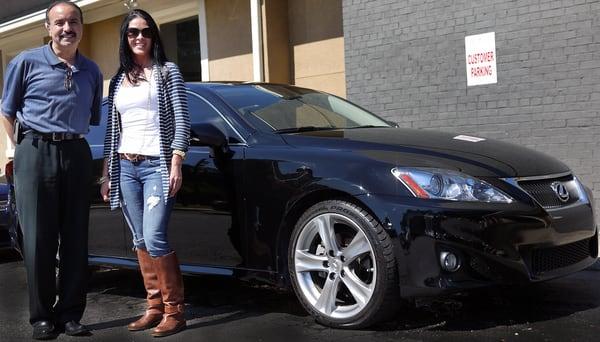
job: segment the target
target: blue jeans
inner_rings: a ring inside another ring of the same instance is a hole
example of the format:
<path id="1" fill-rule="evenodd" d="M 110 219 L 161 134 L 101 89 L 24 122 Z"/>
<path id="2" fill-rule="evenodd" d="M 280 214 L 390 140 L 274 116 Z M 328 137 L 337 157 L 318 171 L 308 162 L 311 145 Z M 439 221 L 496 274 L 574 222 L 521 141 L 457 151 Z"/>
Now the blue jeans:
<path id="1" fill-rule="evenodd" d="M 152 257 L 159 257 L 170 253 L 171 249 L 168 243 L 167 236 L 168 223 L 175 198 L 169 198 L 166 204 L 163 197 L 159 157 L 155 157 L 138 162 L 133 162 L 126 160 L 120 160 L 120 190 L 122 198 L 122 207 L 125 218 L 132 232 L 134 248 L 146 249 Z"/>

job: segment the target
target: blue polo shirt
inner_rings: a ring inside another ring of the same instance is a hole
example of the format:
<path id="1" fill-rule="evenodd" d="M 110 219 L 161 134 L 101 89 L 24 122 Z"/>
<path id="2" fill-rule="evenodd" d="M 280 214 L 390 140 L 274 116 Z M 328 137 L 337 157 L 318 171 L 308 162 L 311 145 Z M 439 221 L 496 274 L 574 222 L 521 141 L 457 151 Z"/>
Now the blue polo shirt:
<path id="1" fill-rule="evenodd" d="M 68 66 L 59 60 L 52 50 L 50 44 L 40 47 L 24 51 L 10 61 L 6 69 L 2 99 L 0 110 L 7 116 L 16 118 L 26 126 L 43 133 L 71 133 L 86 134 L 89 130 L 89 125 L 99 125 L 101 116 L 102 91 L 103 77 L 97 65 L 78 52 L 73 69 L 73 79 L 70 91 L 65 86 Z"/>

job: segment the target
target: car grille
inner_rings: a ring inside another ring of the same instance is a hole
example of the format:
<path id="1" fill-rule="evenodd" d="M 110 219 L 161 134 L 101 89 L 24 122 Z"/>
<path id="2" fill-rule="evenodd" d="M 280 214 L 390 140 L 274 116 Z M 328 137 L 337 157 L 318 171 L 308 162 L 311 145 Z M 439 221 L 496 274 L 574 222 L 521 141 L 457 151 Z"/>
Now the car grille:
<path id="1" fill-rule="evenodd" d="M 536 249 L 532 250 L 531 263 L 531 271 L 535 274 L 539 274 L 575 264 L 591 256 L 591 252 L 590 247 L 591 239 L 585 239 L 572 243 L 555 247 Z"/>
<path id="2" fill-rule="evenodd" d="M 544 209 L 554 209 L 569 205 L 578 201 L 579 197 L 577 186 L 573 177 L 571 175 L 563 177 L 551 179 L 530 180 L 518 182 L 519 186 L 538 202 Z M 551 187 L 552 183 L 557 182 L 563 182 L 569 193 L 569 199 L 565 202 L 561 201 Z"/>
<path id="3" fill-rule="evenodd" d="M 485 280 L 498 280 L 502 277 L 497 273 L 492 271 L 489 265 L 485 261 L 480 258 L 476 256 L 471 256 L 469 263 L 470 267 L 482 278 Z"/>

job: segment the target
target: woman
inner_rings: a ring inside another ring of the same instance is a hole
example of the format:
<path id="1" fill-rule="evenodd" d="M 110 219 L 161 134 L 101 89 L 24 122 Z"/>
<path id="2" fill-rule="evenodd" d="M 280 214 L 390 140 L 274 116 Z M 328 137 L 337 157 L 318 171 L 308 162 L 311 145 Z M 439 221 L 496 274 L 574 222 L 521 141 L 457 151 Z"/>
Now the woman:
<path id="1" fill-rule="evenodd" d="M 155 327 L 151 335 L 158 337 L 171 335 L 185 328 L 183 285 L 178 259 L 167 242 L 167 227 L 175 196 L 182 184 L 181 166 L 189 143 L 190 127 L 184 81 L 176 65 L 167 61 L 156 23 L 146 11 L 135 9 L 129 13 L 122 23 L 120 33 L 120 67 L 110 83 L 108 101 L 108 119 L 104 150 L 104 166 L 101 181 L 101 194 L 106 202 L 110 200 L 111 209 L 117 208 L 120 204 L 133 236 L 133 244 L 136 251 L 147 294 L 147 310 L 140 319 L 128 325 L 130 332 Z"/>

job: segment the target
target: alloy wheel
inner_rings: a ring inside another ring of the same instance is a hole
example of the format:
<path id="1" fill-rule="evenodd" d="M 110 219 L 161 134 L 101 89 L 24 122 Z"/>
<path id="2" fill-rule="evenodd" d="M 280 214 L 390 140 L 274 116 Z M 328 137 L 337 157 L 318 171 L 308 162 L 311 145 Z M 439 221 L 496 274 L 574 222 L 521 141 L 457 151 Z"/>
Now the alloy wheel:
<path id="1" fill-rule="evenodd" d="M 309 220 L 302 228 L 295 245 L 294 252 L 294 266 L 299 288 L 305 298 L 317 311 L 326 316 L 337 319 L 342 319 L 355 316 L 366 307 L 375 290 L 377 271 L 373 248 L 369 240 L 358 224 L 351 219 L 343 215 L 335 213 L 323 213 Z"/>

